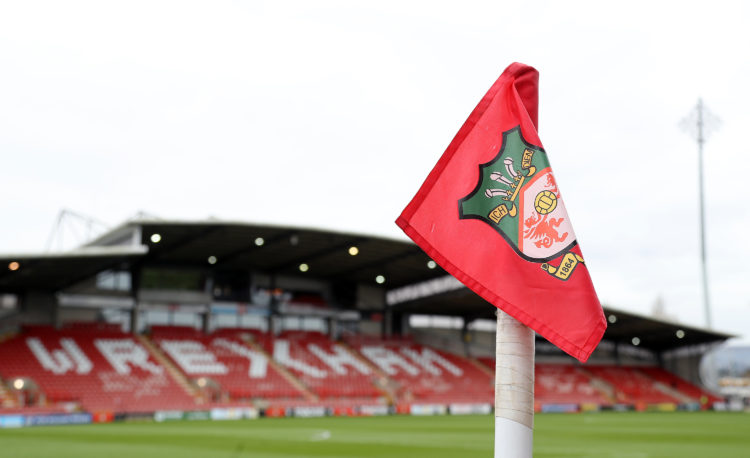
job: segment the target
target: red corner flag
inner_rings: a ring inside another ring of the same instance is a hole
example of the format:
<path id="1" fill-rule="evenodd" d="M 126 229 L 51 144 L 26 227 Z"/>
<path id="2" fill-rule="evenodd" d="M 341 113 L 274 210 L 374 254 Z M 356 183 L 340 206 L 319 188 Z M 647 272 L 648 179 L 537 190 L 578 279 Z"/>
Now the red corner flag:
<path id="1" fill-rule="evenodd" d="M 585 362 L 601 339 L 606 327 L 606 322 L 547 157 L 537 132 L 538 72 L 531 67 L 515 62 L 506 69 L 473 111 L 416 194 L 396 222 L 425 252 L 451 274 L 483 298 L 520 321 L 581 362 Z"/>

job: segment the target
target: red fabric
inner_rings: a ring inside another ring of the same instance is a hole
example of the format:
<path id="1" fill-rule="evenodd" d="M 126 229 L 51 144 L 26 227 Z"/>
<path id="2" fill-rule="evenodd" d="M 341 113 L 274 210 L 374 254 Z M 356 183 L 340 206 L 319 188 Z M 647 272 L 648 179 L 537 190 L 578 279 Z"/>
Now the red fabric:
<path id="1" fill-rule="evenodd" d="M 523 259 L 497 231 L 483 220 L 459 218 L 458 201 L 473 191 L 479 180 L 479 165 L 487 163 L 496 157 L 503 141 L 503 133 L 519 126 L 523 138 L 530 144 L 542 147 L 537 131 L 538 73 L 534 68 L 515 62 L 508 67 L 490 89 L 471 114 L 416 194 L 396 222 L 403 231 L 448 272 L 486 300 L 531 328 L 564 351 L 582 362 L 586 361 L 600 340 L 606 328 L 606 321 L 585 263 L 580 263 L 566 281 L 555 278 L 540 267 L 540 263 Z M 550 265 L 559 266 L 563 256 L 562 252 L 557 258 L 549 261 Z M 567 250 L 581 256 L 580 247 L 576 244 Z"/>

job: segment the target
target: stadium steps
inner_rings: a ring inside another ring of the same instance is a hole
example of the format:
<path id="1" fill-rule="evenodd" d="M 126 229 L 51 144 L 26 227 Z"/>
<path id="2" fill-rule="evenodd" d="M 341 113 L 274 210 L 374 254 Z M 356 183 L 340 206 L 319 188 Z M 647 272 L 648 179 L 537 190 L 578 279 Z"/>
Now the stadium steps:
<path id="1" fill-rule="evenodd" d="M 694 399 L 686 394 L 663 383 L 654 380 L 654 388 L 661 392 L 678 400 L 682 403 L 693 403 L 701 401 L 699 399 Z"/>
<path id="2" fill-rule="evenodd" d="M 495 375 L 495 370 L 490 368 L 486 365 L 477 359 L 475 358 L 465 358 L 480 370 L 485 373 L 489 375 L 494 379 Z"/>
<path id="3" fill-rule="evenodd" d="M 389 404 L 392 404 L 396 402 L 397 397 L 396 393 L 398 388 L 397 382 L 391 379 L 378 367 L 374 363 L 344 342 L 337 342 L 336 344 L 342 348 L 355 358 L 371 369 L 378 378 L 378 383 L 374 383 L 374 385 L 384 396 Z"/>
<path id="4" fill-rule="evenodd" d="M 609 401 L 614 404 L 618 402 L 617 397 L 617 391 L 615 387 L 604 379 L 598 377 L 591 372 L 581 367 L 577 367 L 576 369 L 590 379 L 591 386 L 602 394 Z"/>
<path id="5" fill-rule="evenodd" d="M 166 355 L 145 335 L 136 336 L 139 341 L 149 352 L 167 371 L 167 372 L 178 385 L 194 399 L 196 403 L 201 404 L 205 402 L 205 399 L 200 391 L 192 384 L 184 373 L 178 369 Z"/>
<path id="6" fill-rule="evenodd" d="M 7 333 L 0 334 L 0 344 L 13 338 L 17 336 L 19 334 L 15 332 L 5 332 Z"/>
<path id="7" fill-rule="evenodd" d="M 320 399 L 300 380 L 289 371 L 276 362 L 270 354 L 260 345 L 250 339 L 244 339 L 243 337 L 242 342 L 251 349 L 266 356 L 269 364 L 272 367 L 285 379 L 304 395 L 306 400 L 312 402 L 316 402 Z"/>
<path id="8" fill-rule="evenodd" d="M 7 408 L 12 408 L 17 407 L 17 403 L 13 395 L 11 395 L 6 386 L 4 380 L 0 377 L 0 407 Z"/>
<path id="9" fill-rule="evenodd" d="M 699 402 L 704 405 L 722 400 L 708 391 L 695 385 L 680 377 L 663 369 L 654 367 L 647 368 L 643 368 L 638 368 L 639 372 L 644 373 L 649 377 L 657 382 L 662 384 L 671 389 L 679 391 L 683 396 L 687 396 L 690 400 L 689 402 Z M 683 399 L 681 396 L 676 399 Z"/>

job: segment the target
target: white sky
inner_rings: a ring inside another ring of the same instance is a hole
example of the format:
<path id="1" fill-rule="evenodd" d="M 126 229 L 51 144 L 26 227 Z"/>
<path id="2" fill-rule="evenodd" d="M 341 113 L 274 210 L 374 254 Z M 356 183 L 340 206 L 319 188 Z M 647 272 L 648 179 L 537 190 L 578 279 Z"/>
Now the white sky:
<path id="1" fill-rule="evenodd" d="M 217 218 L 318 227 L 404 238 L 393 222 L 411 198 L 474 106 L 506 66 L 519 60 L 540 70 L 540 132 L 602 302 L 646 315 L 660 296 L 668 313 L 694 326 L 703 324 L 700 281 L 696 144 L 678 125 L 701 97 L 722 123 L 706 144 L 707 239 L 714 324 L 718 329 L 743 335 L 750 329 L 750 270 L 748 181 L 749 149 L 743 135 L 750 125 L 750 31 L 748 2 L 469 2 L 408 1 L 274 2 L 41 2 L 0 0 L 0 211 L 0 252 L 43 251 L 59 211 L 64 207 L 115 225 L 141 211 L 165 218 L 190 219 Z"/>

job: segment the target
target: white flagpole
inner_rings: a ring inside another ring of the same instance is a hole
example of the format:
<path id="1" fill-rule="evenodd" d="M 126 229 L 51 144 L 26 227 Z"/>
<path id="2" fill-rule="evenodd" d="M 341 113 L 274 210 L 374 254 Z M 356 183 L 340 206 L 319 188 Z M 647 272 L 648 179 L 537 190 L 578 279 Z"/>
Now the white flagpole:
<path id="1" fill-rule="evenodd" d="M 498 308 L 497 315 L 495 394 L 495 435 L 494 458 L 531 458 L 533 441 L 534 397 L 534 360 L 535 332 Z"/>

